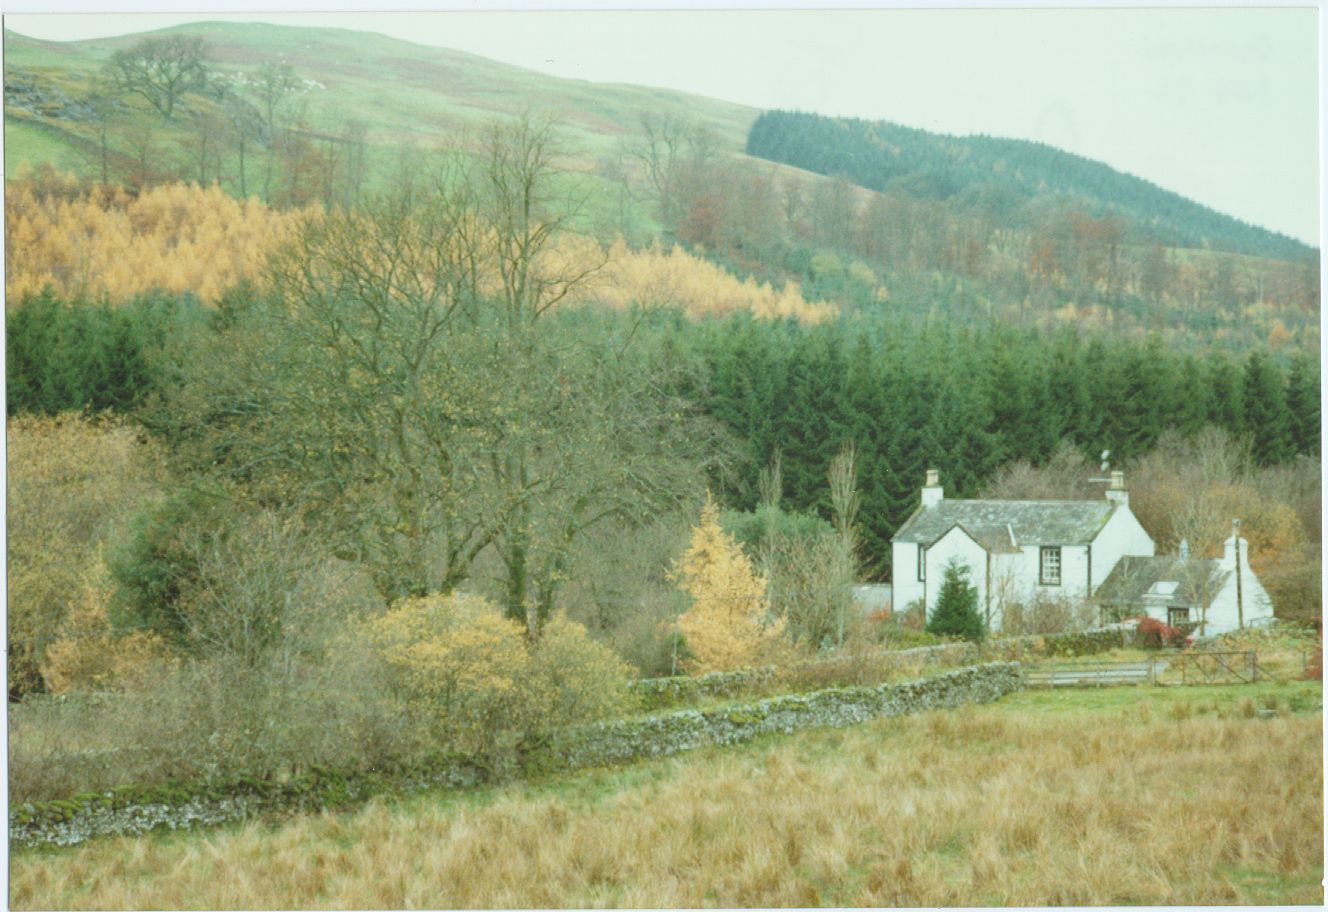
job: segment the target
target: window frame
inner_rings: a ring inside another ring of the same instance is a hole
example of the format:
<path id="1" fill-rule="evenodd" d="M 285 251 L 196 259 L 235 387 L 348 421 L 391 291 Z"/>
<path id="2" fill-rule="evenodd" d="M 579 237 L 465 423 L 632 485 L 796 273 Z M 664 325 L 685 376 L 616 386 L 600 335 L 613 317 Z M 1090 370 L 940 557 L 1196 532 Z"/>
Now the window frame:
<path id="1" fill-rule="evenodd" d="M 1057 545 L 1053 546 L 1042 545 L 1039 550 L 1039 586 L 1061 586 L 1063 579 L 1063 553 L 1062 546 Z M 1048 558 L 1054 555 L 1055 565 L 1055 574 L 1054 578 L 1048 575 Z"/>
<path id="2" fill-rule="evenodd" d="M 917 547 L 917 581 L 922 582 L 926 582 L 925 563 L 926 548 L 920 542 Z"/>

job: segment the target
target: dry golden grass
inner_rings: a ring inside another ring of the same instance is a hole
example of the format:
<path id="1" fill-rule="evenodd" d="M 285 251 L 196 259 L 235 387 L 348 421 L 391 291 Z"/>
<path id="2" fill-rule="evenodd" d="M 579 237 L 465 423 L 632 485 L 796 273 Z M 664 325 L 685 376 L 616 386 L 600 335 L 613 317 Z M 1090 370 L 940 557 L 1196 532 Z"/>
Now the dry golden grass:
<path id="1" fill-rule="evenodd" d="M 1322 719 L 1313 713 L 1249 719 L 1234 711 L 1243 697 L 1130 691 L 1090 696 L 1023 694 L 993 706 L 935 713 L 695 755 L 444 800 L 436 797 L 191 836 L 109 840 L 67 852 L 16 855 L 11 862 L 11 904 L 16 908 L 220 908 L 871 906 L 1322 903 Z"/>

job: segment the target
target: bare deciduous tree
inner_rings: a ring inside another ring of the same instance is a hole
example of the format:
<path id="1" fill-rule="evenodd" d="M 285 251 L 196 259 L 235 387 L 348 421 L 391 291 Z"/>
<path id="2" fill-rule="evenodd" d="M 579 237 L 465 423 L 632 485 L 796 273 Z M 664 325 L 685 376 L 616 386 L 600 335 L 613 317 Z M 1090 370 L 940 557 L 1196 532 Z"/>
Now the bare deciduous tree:
<path id="1" fill-rule="evenodd" d="M 359 210 L 335 209 L 306 221 L 294 241 L 271 263 L 273 298 L 236 336 L 219 342 L 215 369 L 173 396 L 180 405 L 168 416 L 202 464 L 217 463 L 246 480 L 255 497 L 300 507 L 339 555 L 365 564 L 386 600 L 453 589 L 469 575 L 477 555 L 489 548 L 501 559 L 505 610 L 536 633 L 550 613 L 567 570 L 572 546 L 587 530 L 611 517 L 630 523 L 674 505 L 699 485 L 696 456 L 707 451 L 709 432 L 650 375 L 607 345 L 549 317 L 553 307 L 597 269 L 597 261 L 567 261 L 550 254 L 571 217 L 555 167 L 553 124 L 524 117 L 483 137 L 480 159 L 446 165 L 431 180 L 417 173 Z"/>
<path id="2" fill-rule="evenodd" d="M 857 575 L 857 537 L 856 518 L 861 503 L 856 484 L 856 447 L 850 442 L 833 458 L 828 473 L 834 524 L 837 535 L 838 550 L 834 576 L 844 589 L 837 603 L 836 642 L 839 647 L 843 645 L 847 614 L 851 606 L 851 587 Z"/>
<path id="3" fill-rule="evenodd" d="M 179 35 L 144 39 L 129 48 L 112 53 L 106 72 L 111 83 L 119 93 L 137 95 L 145 99 L 165 119 L 172 120 L 176 106 L 186 93 L 203 91 L 207 85 L 206 48 L 202 38 Z"/>
<path id="4" fill-rule="evenodd" d="M 658 115 L 647 113 L 641 117 L 641 135 L 638 141 L 627 146 L 626 153 L 639 163 L 650 193 L 657 205 L 660 219 L 669 229 L 676 229 L 684 218 L 697 182 L 716 155 L 718 144 L 717 136 L 697 121 L 671 114 Z"/>

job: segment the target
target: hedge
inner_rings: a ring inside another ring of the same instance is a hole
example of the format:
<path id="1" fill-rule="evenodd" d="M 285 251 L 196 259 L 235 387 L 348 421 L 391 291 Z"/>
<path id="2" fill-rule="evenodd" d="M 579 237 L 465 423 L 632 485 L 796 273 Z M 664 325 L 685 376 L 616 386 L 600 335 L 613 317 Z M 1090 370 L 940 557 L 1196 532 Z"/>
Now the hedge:
<path id="1" fill-rule="evenodd" d="M 1073 633 L 1053 634 L 1044 636 L 1044 653 L 1048 656 L 1059 656 L 1072 657 L 1093 655 L 1126 645 L 1126 632 L 1120 629 L 1099 629 Z"/>
<path id="2" fill-rule="evenodd" d="M 989 702 L 1023 686 L 1018 663 L 991 663 L 906 683 L 832 689 L 797 695 L 788 695 L 708 710 L 685 710 L 634 719 L 605 722 L 552 733 L 540 745 L 526 749 L 518 761 L 520 775 L 536 775 L 668 755 L 701 746 L 740 743 L 762 734 L 851 725 L 871 719 L 975 702 Z M 227 783 L 171 783 L 151 788 L 125 787 L 106 792 L 77 794 L 68 799 L 18 805 L 10 810 L 9 827 L 11 846 L 70 846 L 98 836 L 139 834 L 159 828 L 179 829 L 218 824 L 273 810 L 305 810 L 356 805 L 374 795 L 432 788 L 456 789 L 477 785 L 494 778 L 490 769 L 474 759 L 452 755 L 411 767 L 354 772 L 318 768 L 283 783 L 243 776 Z"/>

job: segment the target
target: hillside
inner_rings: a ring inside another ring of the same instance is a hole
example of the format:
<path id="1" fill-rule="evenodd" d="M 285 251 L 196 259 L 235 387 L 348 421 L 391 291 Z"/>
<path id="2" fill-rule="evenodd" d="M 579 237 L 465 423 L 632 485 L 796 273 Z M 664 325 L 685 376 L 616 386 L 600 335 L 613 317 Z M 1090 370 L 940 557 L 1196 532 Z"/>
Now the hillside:
<path id="1" fill-rule="evenodd" d="M 222 73 L 246 72 L 269 60 L 289 64 L 300 79 L 313 123 L 326 129 L 349 119 L 364 122 L 371 142 L 431 144 L 460 130 L 530 107 L 556 111 L 567 125 L 570 144 L 599 155 L 615 151 L 620 139 L 637 131 L 642 113 L 682 116 L 700 121 L 718 137 L 725 149 L 740 150 L 756 110 L 739 105 L 664 89 L 625 85 L 607 85 L 549 76 L 458 51 L 419 45 L 373 33 L 252 23 L 204 22 L 109 39 L 62 43 L 36 40 L 5 30 L 6 81 L 32 75 L 76 97 L 113 52 L 145 38 L 181 34 L 204 38 L 212 64 Z M 76 116 L 44 116 L 40 110 L 16 111 L 7 93 L 6 114 L 80 135 L 83 122 Z M 21 132 L 6 159 L 11 172 L 18 162 L 48 160 L 51 150 L 38 147 Z"/>
<path id="2" fill-rule="evenodd" d="M 6 32 L 6 166 L 11 181 L 42 165 L 136 193 L 152 185 L 193 181 L 284 210 L 313 204 L 353 206 L 421 171 L 421 156 L 440 148 L 465 152 L 480 127 L 529 111 L 558 119 L 562 191 L 578 200 L 574 226 L 608 244 L 620 236 L 634 249 L 678 244 L 742 281 L 801 289 L 804 298 L 888 321 L 995 321 L 1047 327 L 1071 322 L 1084 331 L 1136 336 L 1158 331 L 1174 347 L 1244 351 L 1255 345 L 1311 351 L 1318 346 L 1318 264 L 1313 248 L 1240 222 L 1095 161 L 1027 141 L 942 136 L 888 124 L 766 111 L 664 89 L 557 78 L 467 54 L 363 32 L 260 24 L 204 22 L 112 39 L 57 44 Z M 96 82 L 114 53 L 148 38 L 201 38 L 210 79 L 204 89 L 184 95 L 173 118 L 163 118 L 138 96 L 95 97 Z M 264 105 L 261 81 L 279 70 L 289 81 L 277 105 Z"/>
<path id="3" fill-rule="evenodd" d="M 1035 142 L 986 136 L 950 136 L 881 121 L 826 117 L 808 113 L 767 110 L 754 122 L 745 147 L 749 154 L 830 176 L 839 175 L 875 191 L 902 191 L 921 199 L 949 201 L 966 210 L 985 211 L 1013 226 L 1032 227 L 1031 208 L 1059 197 L 1097 217 L 1110 213 L 1128 218 L 1135 230 L 1135 242 L 1216 249 L 1288 260 L 1309 256 L 1315 249 L 1294 239 L 1243 222 L 1102 163 Z"/>

